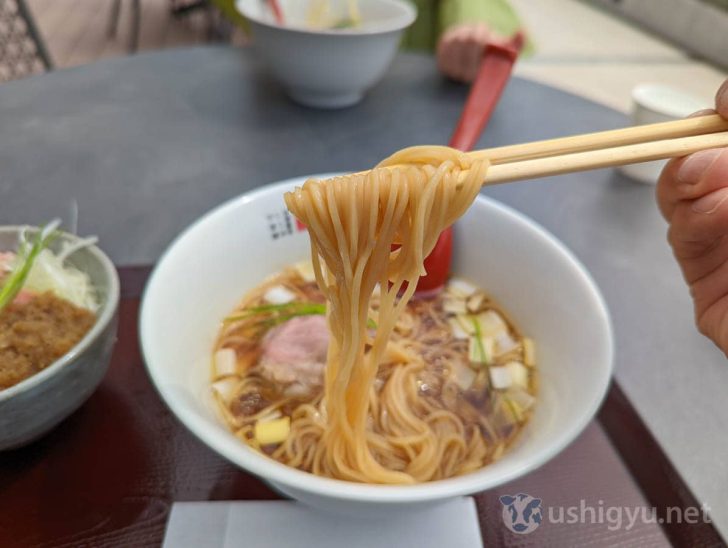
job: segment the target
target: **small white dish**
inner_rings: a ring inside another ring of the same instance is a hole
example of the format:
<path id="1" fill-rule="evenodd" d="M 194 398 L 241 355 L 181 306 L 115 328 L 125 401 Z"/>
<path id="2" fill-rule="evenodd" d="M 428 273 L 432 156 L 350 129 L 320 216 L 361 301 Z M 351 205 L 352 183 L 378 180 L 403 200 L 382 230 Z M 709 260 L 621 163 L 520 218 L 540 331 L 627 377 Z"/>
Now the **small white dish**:
<path id="1" fill-rule="evenodd" d="M 359 3 L 362 21 L 359 27 L 339 29 L 313 29 L 306 26 L 306 18 L 313 0 L 278 0 L 285 15 L 286 26 L 276 24 L 266 2 L 259 0 L 236 0 L 236 8 L 250 23 L 255 49 L 275 78 L 281 82 L 287 93 L 294 101 L 310 107 L 329 109 L 348 107 L 359 102 L 367 91 L 381 79 L 396 53 L 403 31 L 413 23 L 417 14 L 411 4 L 403 0 L 367 0 Z M 348 0 L 329 0 L 334 19 L 343 19 L 347 14 Z"/>
<path id="2" fill-rule="evenodd" d="M 248 548 L 293 547 L 339 548 L 369 548 L 374 546 L 391 547 L 444 548 L 477 548 L 483 545 L 475 502 L 472 498 L 461 497 L 415 513 L 391 515 L 391 519 L 366 520 L 356 516 L 349 517 L 339 516 L 334 520 L 328 515 L 292 501 L 183 502 L 174 504 L 168 521 L 163 548 L 222 548 L 244 546 Z"/>
<path id="3" fill-rule="evenodd" d="M 710 104 L 673 87 L 659 84 L 643 84 L 635 87 L 632 92 L 632 103 L 631 120 L 633 125 L 640 125 L 665 122 L 684 118 L 701 109 L 710 108 Z M 656 184 L 662 170 L 666 164 L 667 160 L 656 161 L 625 165 L 619 168 L 621 172 L 634 180 L 648 184 Z"/>
<path id="4" fill-rule="evenodd" d="M 355 483 L 315 476 L 281 464 L 251 449 L 233 435 L 220 420 L 210 398 L 210 366 L 212 349 L 221 321 L 246 292 L 283 267 L 310 256 L 309 238 L 305 230 L 298 230 L 283 201 L 283 193 L 305 183 L 306 176 L 259 188 L 221 205 L 190 226 L 173 242 L 157 264 L 145 291 L 140 318 L 141 344 L 149 375 L 164 401 L 181 422 L 209 447 L 242 468 L 266 480 L 282 493 L 321 509 L 351 515 L 381 515 L 415 509 L 501 485 L 543 465 L 573 441 L 593 417 L 602 402 L 612 374 L 613 348 L 612 331 L 606 306 L 598 288 L 585 269 L 563 244 L 527 217 L 481 194 L 455 227 L 453 273 L 475 282 L 501 303 L 519 327 L 536 341 L 540 389 L 534 415 L 520 437 L 499 461 L 465 476 L 408 486 L 384 486 Z"/>

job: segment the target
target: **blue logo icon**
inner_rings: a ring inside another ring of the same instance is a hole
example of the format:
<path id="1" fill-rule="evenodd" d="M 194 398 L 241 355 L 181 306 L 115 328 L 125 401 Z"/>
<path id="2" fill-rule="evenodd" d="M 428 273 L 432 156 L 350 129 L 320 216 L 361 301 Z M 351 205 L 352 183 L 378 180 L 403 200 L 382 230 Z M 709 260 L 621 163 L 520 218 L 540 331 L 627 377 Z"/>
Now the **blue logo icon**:
<path id="1" fill-rule="evenodd" d="M 518 534 L 527 534 L 533 532 L 541 524 L 542 518 L 542 512 L 541 499 L 535 498 L 527 494 L 521 493 L 514 496 L 506 495 L 500 497 L 499 499 L 503 506 L 502 515 L 503 521 L 506 527 L 511 531 Z"/>

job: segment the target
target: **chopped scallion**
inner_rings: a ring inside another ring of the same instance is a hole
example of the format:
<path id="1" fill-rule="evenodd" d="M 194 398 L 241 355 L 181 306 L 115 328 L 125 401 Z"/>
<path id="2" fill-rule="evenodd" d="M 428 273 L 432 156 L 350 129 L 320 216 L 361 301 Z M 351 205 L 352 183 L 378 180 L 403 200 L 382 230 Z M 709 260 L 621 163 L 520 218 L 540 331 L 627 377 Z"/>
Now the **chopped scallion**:
<path id="1" fill-rule="evenodd" d="M 0 311 L 12 302 L 23 287 L 35 260 L 42 250 L 48 246 L 57 235 L 57 229 L 60 225 L 60 220 L 54 220 L 43 227 L 38 231 L 30 248 L 27 240 L 25 230 L 21 233 L 16 265 L 8 276 L 0 291 Z"/>

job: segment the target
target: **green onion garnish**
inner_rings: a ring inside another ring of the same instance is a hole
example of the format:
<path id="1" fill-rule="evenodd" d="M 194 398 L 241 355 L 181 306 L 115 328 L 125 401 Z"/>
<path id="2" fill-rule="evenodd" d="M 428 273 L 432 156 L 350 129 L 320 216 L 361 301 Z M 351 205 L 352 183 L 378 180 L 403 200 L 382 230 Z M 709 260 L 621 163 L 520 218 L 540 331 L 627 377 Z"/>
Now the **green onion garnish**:
<path id="1" fill-rule="evenodd" d="M 479 321 L 476 317 L 471 317 L 474 328 L 476 343 L 477 348 L 480 355 L 481 363 L 487 363 L 487 357 L 485 349 L 483 345 L 482 338 L 482 333 Z"/>
<path id="2" fill-rule="evenodd" d="M 290 303 L 262 305 L 246 309 L 242 313 L 229 316 L 224 319 L 225 324 L 250 318 L 256 316 L 269 315 L 276 319 L 283 318 L 279 323 L 296 316 L 313 315 L 324 315 L 326 311 L 325 305 L 321 303 L 291 302 Z"/>
<path id="3" fill-rule="evenodd" d="M 358 26 L 358 22 L 351 18 L 344 18 L 339 21 L 331 26 L 330 29 L 335 30 L 351 28 Z"/>
<path id="4" fill-rule="evenodd" d="M 35 260 L 42 250 L 48 246 L 58 234 L 57 229 L 61 221 L 57 219 L 40 228 L 30 248 L 26 236 L 26 232 L 24 229 L 21 233 L 16 265 L 8 277 L 0 290 L 0 311 L 12 302 L 21 290 L 29 274 Z"/>
<path id="5" fill-rule="evenodd" d="M 222 323 L 231 323 L 248 319 L 253 318 L 258 316 L 262 317 L 258 323 L 264 326 L 271 327 L 278 325 L 295 317 L 313 315 L 326 315 L 326 305 L 322 303 L 302 302 L 290 302 L 281 304 L 272 304 L 262 305 L 245 309 L 241 313 L 229 316 L 224 319 Z M 367 326 L 376 330 L 377 325 L 372 319 L 368 319 Z"/>

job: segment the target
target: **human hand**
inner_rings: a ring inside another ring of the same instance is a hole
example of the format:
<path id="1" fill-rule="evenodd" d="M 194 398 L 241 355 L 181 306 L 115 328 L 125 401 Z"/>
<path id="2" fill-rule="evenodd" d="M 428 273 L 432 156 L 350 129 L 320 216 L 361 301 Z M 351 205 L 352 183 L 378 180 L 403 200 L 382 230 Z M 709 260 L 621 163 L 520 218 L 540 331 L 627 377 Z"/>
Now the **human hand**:
<path id="1" fill-rule="evenodd" d="M 661 174 L 657 188 L 657 197 L 659 208 L 669 224 L 668 239 L 688 285 L 694 302 L 696 324 L 701 333 L 709 337 L 728 355 L 728 148 L 702 151 L 689 156 L 670 161 Z M 728 79 L 716 94 L 716 111 L 728 119 Z"/>
<path id="2" fill-rule="evenodd" d="M 484 49 L 488 42 L 502 40 L 491 32 L 483 22 L 475 24 L 465 24 L 455 25 L 446 30 L 439 40 L 436 51 L 437 64 L 440 71 L 448 77 L 454 80 L 468 83 L 473 81 L 476 77 Z"/>

